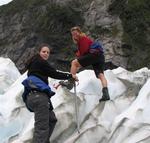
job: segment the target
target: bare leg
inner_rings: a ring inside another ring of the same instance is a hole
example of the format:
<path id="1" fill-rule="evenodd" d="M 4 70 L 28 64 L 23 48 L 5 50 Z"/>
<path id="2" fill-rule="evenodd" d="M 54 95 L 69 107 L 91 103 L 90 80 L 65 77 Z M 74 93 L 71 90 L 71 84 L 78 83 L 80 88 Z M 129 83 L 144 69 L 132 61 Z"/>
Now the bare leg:
<path id="1" fill-rule="evenodd" d="M 80 67 L 81 69 L 81 66 L 78 61 L 77 59 L 76 59 L 72 61 L 71 66 L 70 72 L 74 78 L 76 78 L 76 74 L 79 69 Z"/>
<path id="2" fill-rule="evenodd" d="M 100 73 L 98 77 L 99 78 L 101 82 L 103 87 L 107 87 L 107 81 L 103 73 Z"/>

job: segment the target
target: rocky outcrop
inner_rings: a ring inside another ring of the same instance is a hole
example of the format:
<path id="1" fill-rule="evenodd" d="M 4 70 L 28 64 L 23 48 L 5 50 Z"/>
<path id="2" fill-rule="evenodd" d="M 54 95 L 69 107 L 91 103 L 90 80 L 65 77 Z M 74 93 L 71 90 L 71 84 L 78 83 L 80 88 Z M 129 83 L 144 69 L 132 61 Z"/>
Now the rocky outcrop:
<path id="1" fill-rule="evenodd" d="M 148 51 L 150 43 L 149 42 L 149 23 L 148 15 L 149 11 L 148 6 L 150 2 L 148 0 L 144 0 L 140 3 L 136 2 L 132 3 L 126 0 L 120 1 L 122 0 L 81 0 L 79 1 L 73 0 L 23 0 L 14 0 L 7 5 L 0 7 L 0 56 L 8 57 L 13 60 L 21 72 L 24 68 L 24 64 L 37 50 L 37 46 L 41 43 L 45 42 L 49 44 L 53 49 L 53 53 L 50 60 L 51 64 L 55 66 L 59 69 L 69 70 L 70 62 L 73 58 L 73 44 L 71 39 L 69 30 L 72 26 L 76 25 L 80 25 L 85 32 L 93 38 L 101 40 L 104 44 L 106 61 L 111 62 L 117 66 L 121 66 L 128 69 L 136 69 L 145 66 L 149 66 L 149 56 Z M 140 17 L 142 20 L 141 22 Z M 136 11 L 137 9 L 138 13 Z"/>

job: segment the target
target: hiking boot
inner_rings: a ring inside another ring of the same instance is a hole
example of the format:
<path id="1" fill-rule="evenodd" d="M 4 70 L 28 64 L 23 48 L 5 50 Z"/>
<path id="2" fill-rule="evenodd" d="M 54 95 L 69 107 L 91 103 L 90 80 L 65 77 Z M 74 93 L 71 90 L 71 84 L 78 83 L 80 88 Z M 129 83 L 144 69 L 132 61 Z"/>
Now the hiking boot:
<path id="1" fill-rule="evenodd" d="M 73 87 L 75 80 L 74 79 L 70 79 L 66 81 L 60 81 L 59 84 L 66 87 L 67 89 L 71 90 Z"/>
<path id="2" fill-rule="evenodd" d="M 108 92 L 108 88 L 106 87 L 105 86 L 102 90 L 103 95 L 101 99 L 100 98 L 99 102 L 104 101 L 110 100 L 109 93 Z"/>

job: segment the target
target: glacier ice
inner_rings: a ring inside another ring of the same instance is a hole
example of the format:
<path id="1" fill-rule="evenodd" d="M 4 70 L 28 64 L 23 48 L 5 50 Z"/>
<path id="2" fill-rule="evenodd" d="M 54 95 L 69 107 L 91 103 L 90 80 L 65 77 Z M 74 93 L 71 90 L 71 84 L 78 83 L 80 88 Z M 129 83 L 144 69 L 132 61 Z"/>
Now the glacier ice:
<path id="1" fill-rule="evenodd" d="M 113 70 L 106 70 L 105 74 L 108 81 L 108 86 L 111 100 L 99 103 L 99 99 L 102 95 L 101 91 L 102 87 L 99 80 L 97 80 L 92 70 L 84 70 L 78 74 L 79 80 L 79 84 L 76 85 L 77 95 L 78 113 L 79 133 L 77 130 L 77 121 L 75 111 L 75 98 L 74 89 L 70 90 L 70 91 L 64 87 L 59 86 L 57 90 L 53 88 L 57 94 L 51 99 L 55 109 L 54 110 L 58 119 L 56 126 L 51 138 L 51 143 L 124 143 L 150 143 L 150 87 L 150 70 L 145 67 L 136 71 L 130 72 L 120 67 Z M 11 60 L 4 58 L 0 58 L 0 63 L 4 64 L 0 68 L 0 79 L 1 83 L 0 92 L 0 143 L 29 143 L 31 142 L 34 125 L 34 114 L 29 112 L 26 108 L 21 97 L 23 91 L 22 80 L 26 78 L 26 73 L 21 75 Z M 52 86 L 59 81 L 49 78 L 50 86 Z"/>

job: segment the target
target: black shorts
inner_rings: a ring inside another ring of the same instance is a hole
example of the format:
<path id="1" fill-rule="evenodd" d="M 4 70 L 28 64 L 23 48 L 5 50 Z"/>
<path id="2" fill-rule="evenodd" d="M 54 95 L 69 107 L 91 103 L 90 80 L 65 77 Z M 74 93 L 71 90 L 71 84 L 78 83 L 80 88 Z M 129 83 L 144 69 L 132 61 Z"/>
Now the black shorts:
<path id="1" fill-rule="evenodd" d="M 91 65 L 92 65 L 93 69 L 95 73 L 95 74 L 97 78 L 99 74 L 104 72 L 105 65 L 105 61 L 104 54 L 103 53 L 97 54 L 93 54 L 89 53 L 85 55 L 78 58 L 77 59 L 81 66 L 84 67 Z"/>

